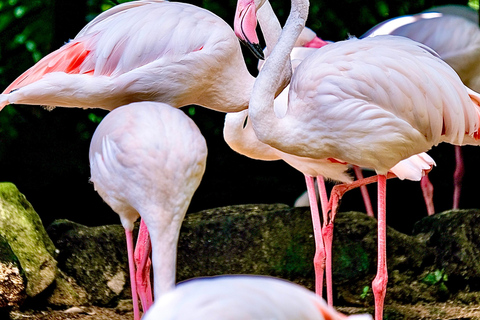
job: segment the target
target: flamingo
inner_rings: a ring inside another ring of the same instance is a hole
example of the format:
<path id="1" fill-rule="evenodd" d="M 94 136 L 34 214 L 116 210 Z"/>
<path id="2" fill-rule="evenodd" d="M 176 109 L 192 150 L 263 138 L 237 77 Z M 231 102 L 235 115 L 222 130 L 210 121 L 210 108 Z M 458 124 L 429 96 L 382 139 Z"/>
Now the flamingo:
<path id="1" fill-rule="evenodd" d="M 321 159 L 319 160 L 295 156 L 281 151 L 261 142 L 256 136 L 251 123 L 248 119 L 248 109 L 239 112 L 226 114 L 224 126 L 224 139 L 231 149 L 252 159 L 268 161 L 281 159 L 304 174 L 307 186 L 307 196 L 312 197 L 316 189 L 311 180 L 316 176 L 319 186 L 324 222 L 328 221 L 326 205 L 328 201 L 324 181 L 320 173 L 326 171 L 332 172 L 329 176 L 335 180 L 346 182 L 352 181 L 349 175 L 345 173 L 349 168 L 345 162 Z M 331 263 L 331 244 L 325 252 L 322 234 L 318 231 L 315 235 L 317 247 L 314 263 L 316 274 L 316 292 L 321 295 L 323 288 L 323 271 L 326 266 L 327 290 L 327 299 L 329 306 L 333 304 L 332 272 Z M 435 163 L 427 154 L 423 153 L 401 161 L 390 170 L 394 174 L 401 179 L 419 181 L 426 172 L 431 170 Z M 322 44 L 310 29 L 305 28 L 297 39 L 290 55 L 293 70 L 309 55 L 317 49 L 312 47 L 301 47 L 300 45 L 314 42 Z M 288 95 L 289 85 L 275 98 L 274 109 L 277 116 L 282 117 L 288 106 Z M 317 230 L 321 230 L 318 219 L 319 215 L 316 195 L 311 207 L 312 220 Z M 342 171 L 342 175 L 335 175 L 336 170 Z M 263 64 L 263 61 L 259 61 L 259 70 Z M 333 234 L 325 236 L 333 240 Z M 334 166 L 339 169 L 331 170 Z M 269 54 L 265 52 L 265 57 Z"/>
<path id="2" fill-rule="evenodd" d="M 221 276 L 191 279 L 181 283 L 173 290 L 161 297 L 145 315 L 144 320 L 184 320 L 188 319 L 209 320 L 225 319 L 236 320 L 273 319 L 280 320 L 323 320 L 327 319 L 336 320 L 342 319 L 361 320 L 373 319 L 367 314 L 352 315 L 348 317 L 327 306 L 324 300 L 302 286 L 281 279 L 263 276 L 235 275 L 233 276 Z"/>
<path id="3" fill-rule="evenodd" d="M 280 118 L 274 111 L 274 98 L 284 70 L 288 66 L 290 52 L 307 19 L 309 6 L 309 0 L 291 0 L 292 8 L 279 40 L 256 79 L 248 110 L 248 115 L 256 135 L 260 141 L 288 154 L 319 160 L 336 160 L 346 163 L 376 170 L 376 176 L 341 185 L 330 197 L 327 227 L 331 228 L 341 194 L 361 184 L 378 180 L 378 245 L 377 274 L 372 284 L 375 302 L 375 319 L 380 320 L 383 316 L 383 308 L 388 278 L 386 260 L 386 179 L 393 176 L 388 171 L 401 160 L 428 150 L 442 142 L 460 145 L 470 144 L 478 145 L 480 121 L 480 95 L 464 86 L 457 74 L 427 46 L 403 37 L 381 36 L 359 40 L 354 38 L 325 46 L 317 50 L 300 63 L 290 81 L 288 108 Z"/>
<path id="4" fill-rule="evenodd" d="M 103 199 L 119 216 L 126 233 L 135 320 L 139 320 L 139 313 L 135 282 L 135 266 L 133 260 L 133 243 L 132 236 L 133 224 L 140 215 L 148 230 L 151 240 L 155 298 L 159 298 L 175 286 L 176 250 L 180 228 L 191 199 L 201 180 L 205 169 L 207 152 L 206 142 L 195 123 L 181 111 L 166 104 L 155 102 L 136 102 L 118 108 L 107 114 L 95 131 L 91 142 L 89 155 L 91 170 L 91 179 L 95 189 Z"/>
<path id="5" fill-rule="evenodd" d="M 365 33 L 361 38 L 387 34 L 406 37 L 424 44 L 431 48 L 458 73 L 464 84 L 475 91 L 480 92 L 480 65 L 478 55 L 480 51 L 480 29 L 477 23 L 463 16 L 471 13 L 467 7 L 458 6 L 448 7 L 438 9 L 434 8 L 430 12 L 398 17 L 382 22 Z M 460 146 L 455 146 L 456 167 L 454 173 L 453 209 L 458 209 L 460 200 L 462 182 L 464 174 L 464 162 Z M 425 199 L 431 199 L 433 194 L 433 186 L 426 177 L 421 181 Z M 432 199 L 427 204 L 428 215 L 432 215 L 435 211 Z M 452 12 L 456 15 L 442 13 L 436 11 Z"/>
<path id="6" fill-rule="evenodd" d="M 209 11 L 190 4 L 157 0 L 142 0 L 120 4 L 102 13 L 85 26 L 71 41 L 45 57 L 21 75 L 7 87 L 0 97 L 0 111 L 6 104 L 26 104 L 69 107 L 112 109 L 136 101 L 158 101 L 177 107 L 193 104 L 224 112 L 240 111 L 247 108 L 254 77 L 247 70 L 238 41 L 231 27 L 223 20 Z"/>
<path id="7" fill-rule="evenodd" d="M 74 39 L 45 57 L 10 84 L 0 96 L 0 110 L 8 104 L 31 104 L 49 106 L 114 109 L 125 104 L 142 101 L 154 101 L 166 103 L 174 107 L 195 104 L 215 110 L 229 112 L 247 108 L 254 79 L 247 70 L 238 41 L 231 27 L 219 17 L 204 9 L 189 4 L 159 0 L 143 0 L 120 4 L 102 13 L 85 26 Z M 144 285 L 148 281 L 147 268 L 148 235 L 146 227 L 141 223 L 135 260 L 138 264 L 139 293 L 142 300 L 149 304 Z"/>
<path id="8" fill-rule="evenodd" d="M 326 176 L 331 179 L 348 183 L 353 181 L 347 171 L 351 168 L 346 163 L 332 159 L 317 159 L 298 156 L 280 151 L 260 141 L 257 137 L 248 116 L 248 109 L 239 112 L 226 114 L 224 126 L 224 139 L 231 149 L 250 158 L 258 160 L 269 161 L 282 160 L 304 174 L 310 202 L 312 220 L 315 227 L 314 231 L 316 246 L 314 262 L 316 277 L 316 282 L 315 290 L 321 297 L 323 288 L 323 273 L 325 268 L 327 289 L 326 287 L 328 305 L 333 305 L 332 266 L 332 246 L 333 236 L 326 235 L 327 241 L 322 237 L 322 230 L 319 214 L 313 179 L 317 177 L 318 185 L 320 192 L 323 217 L 323 228 L 329 229 L 333 232 L 333 226 L 334 220 L 328 217 L 327 197 L 322 173 L 332 172 Z M 419 181 L 435 164 L 434 160 L 424 152 L 401 161 L 389 170 L 401 180 Z M 280 104 L 283 109 L 287 105 L 288 86 L 274 101 L 277 110 Z M 329 227 L 331 222 L 332 228 Z"/>
<path id="9" fill-rule="evenodd" d="M 446 5 L 436 6 L 423 11 L 424 12 L 437 12 L 441 13 L 445 15 L 454 15 L 463 17 L 477 24 L 479 23 L 479 15 L 478 11 L 468 6 L 464 5 L 457 5 L 452 4 Z"/>

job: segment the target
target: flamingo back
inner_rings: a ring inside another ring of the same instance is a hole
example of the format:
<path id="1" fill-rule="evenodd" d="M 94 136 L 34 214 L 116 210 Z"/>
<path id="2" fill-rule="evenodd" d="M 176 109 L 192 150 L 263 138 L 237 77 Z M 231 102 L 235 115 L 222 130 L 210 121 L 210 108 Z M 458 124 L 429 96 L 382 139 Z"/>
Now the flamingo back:
<path id="1" fill-rule="evenodd" d="M 151 102 L 138 102 L 115 109 L 103 119 L 94 134 L 90 148 L 91 179 L 95 188 L 107 204 L 120 215 L 123 225 L 131 228 L 134 221 L 143 210 L 149 211 L 156 207 L 162 209 L 155 211 L 169 213 L 173 216 L 180 214 L 182 219 L 193 195 L 201 180 L 205 169 L 207 151 L 206 142 L 194 122 L 180 110 L 164 104 Z M 173 218 L 164 220 L 169 221 Z"/>
<path id="2" fill-rule="evenodd" d="M 379 172 L 385 173 L 401 160 L 427 150 L 443 141 L 464 145 L 466 135 L 474 136 L 479 128 L 479 108 L 472 101 L 458 75 L 426 46 L 402 37 L 379 36 L 360 40 L 352 39 L 324 46 L 305 59 L 298 67 L 291 81 L 289 96 L 289 108 L 284 119 L 292 136 L 299 135 L 305 136 L 304 144 L 296 146 L 300 151 L 297 155 L 318 158 L 325 154 L 359 166 L 373 168 Z M 377 156 L 378 151 L 385 155 L 380 161 Z M 314 134 L 305 135 L 305 131 L 312 132 L 315 127 Z M 287 152 L 286 148 L 279 145 L 279 149 Z M 369 130 L 371 126 L 378 130 Z"/>
<path id="3" fill-rule="evenodd" d="M 161 297 L 154 305 L 145 316 L 145 320 L 161 320 L 214 319 L 245 320 L 264 319 L 287 320 L 327 320 L 346 319 L 347 317 L 337 312 L 312 292 L 296 284 L 287 281 L 269 277 L 239 275 L 235 276 L 223 276 L 193 279 L 179 284 L 176 289 Z M 371 319 L 370 315 L 361 315 L 356 319 Z"/>

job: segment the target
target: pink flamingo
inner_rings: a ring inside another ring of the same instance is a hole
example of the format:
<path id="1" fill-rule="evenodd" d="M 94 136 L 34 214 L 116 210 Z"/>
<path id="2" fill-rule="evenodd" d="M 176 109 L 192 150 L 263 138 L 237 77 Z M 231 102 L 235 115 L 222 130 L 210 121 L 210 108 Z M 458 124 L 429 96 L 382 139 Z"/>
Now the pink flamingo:
<path id="1" fill-rule="evenodd" d="M 247 70 L 237 38 L 229 25 L 217 16 L 207 10 L 188 4 L 158 0 L 125 2 L 101 14 L 84 27 L 74 39 L 45 57 L 15 80 L 0 96 L 0 111 L 6 104 L 28 104 L 52 106 L 113 109 L 132 102 L 145 100 L 163 102 L 175 107 L 194 104 L 225 112 L 238 111 L 247 108 L 254 79 Z M 147 229 L 142 222 L 135 260 L 138 264 L 139 296 L 148 302 L 148 257 L 149 243 Z M 134 258 L 129 256 L 130 265 Z"/>
<path id="2" fill-rule="evenodd" d="M 475 91 L 480 92 L 480 62 L 478 55 L 480 48 L 480 30 L 478 23 L 471 21 L 471 12 L 468 8 L 460 6 L 446 7 L 434 9 L 430 12 L 394 18 L 381 23 L 369 30 L 362 38 L 387 34 L 406 37 L 424 44 L 431 48 L 458 73 L 464 84 Z M 455 146 L 455 152 L 456 166 L 453 179 L 454 183 L 453 209 L 458 209 L 460 200 L 462 182 L 464 174 L 464 162 L 460 146 Z M 428 179 L 427 175 L 422 180 L 422 188 L 426 199 L 430 199 L 427 203 L 427 210 L 429 215 L 434 214 L 433 195 L 433 186 Z M 447 14 L 451 11 L 455 14 Z M 443 13 L 435 12 L 436 11 L 443 11 Z M 467 15 L 470 19 L 463 16 Z"/>
<path id="3" fill-rule="evenodd" d="M 145 316 L 143 320 L 162 320 L 197 319 L 201 320 L 216 319 L 244 320 L 248 319 L 307 320 L 338 320 L 342 319 L 359 320 L 368 320 L 373 318 L 367 314 L 361 314 L 350 316 L 346 316 L 327 306 L 324 300 L 300 285 L 276 278 L 263 276 L 235 275 L 192 279 L 181 283 L 174 289 L 159 299 Z"/>
<path id="4" fill-rule="evenodd" d="M 127 236 L 127 247 L 130 257 L 133 253 L 133 242 L 132 237 L 133 223 L 140 216 L 147 227 L 151 238 L 155 299 L 159 297 L 175 287 L 176 251 L 180 227 L 192 197 L 202 178 L 205 169 L 207 152 L 206 142 L 195 123 L 180 110 L 165 104 L 154 102 L 138 102 L 117 108 L 108 114 L 98 126 L 93 136 L 90 148 L 91 179 L 96 190 L 107 204 L 119 215 Z M 139 320 L 139 311 L 135 293 L 135 281 L 131 281 L 135 320 Z M 129 258 L 130 277 L 135 280 L 135 267 Z"/>
<path id="5" fill-rule="evenodd" d="M 247 70 L 238 41 L 230 26 L 220 18 L 209 11 L 189 4 L 159 0 L 143 0 L 120 4 L 102 13 L 83 28 L 74 39 L 42 59 L 8 86 L 0 97 L 0 111 L 6 104 L 29 104 L 51 106 L 112 109 L 136 101 L 158 101 L 177 107 L 193 104 L 224 112 L 240 111 L 248 107 L 248 102 L 254 79 Z"/>
<path id="6" fill-rule="evenodd" d="M 353 180 L 347 172 L 351 168 L 345 162 L 334 159 L 317 159 L 298 156 L 280 151 L 258 140 L 251 122 L 248 118 L 248 109 L 239 112 L 226 114 L 224 128 L 224 139 L 231 149 L 241 154 L 254 159 L 268 161 L 283 160 L 291 166 L 303 173 L 306 181 L 310 204 L 316 247 L 314 262 L 316 278 L 315 287 L 316 292 L 321 296 L 323 289 L 323 275 L 325 269 L 327 300 L 329 305 L 333 305 L 332 255 L 333 229 L 334 219 L 329 217 L 327 206 L 328 202 L 323 177 L 350 184 Z M 419 181 L 426 172 L 430 171 L 434 164 L 434 160 L 424 152 L 401 161 L 389 170 L 398 178 Z M 288 87 L 274 100 L 275 110 L 287 108 Z M 320 191 L 323 223 L 319 219 L 319 212 L 313 184 L 314 177 L 317 177 L 318 185 Z M 333 193 L 339 188 L 343 188 L 343 184 L 334 188 Z M 327 230 L 331 230 L 332 234 L 326 234 Z"/>
<path id="7" fill-rule="evenodd" d="M 332 179 L 344 182 L 352 182 L 351 177 L 346 172 L 349 168 L 346 163 L 338 160 L 328 159 L 313 159 L 295 156 L 281 151 L 261 142 L 256 136 L 251 123 L 248 119 L 248 109 L 239 112 L 226 114 L 224 126 L 224 139 L 231 149 L 253 159 L 268 161 L 281 159 L 304 174 L 306 180 L 308 195 L 316 201 L 311 203 L 312 220 L 315 227 L 315 241 L 317 247 L 314 262 L 316 274 L 316 292 L 321 295 L 323 288 L 323 273 L 326 266 L 327 290 L 327 299 L 329 306 L 333 304 L 331 245 L 327 241 L 328 249 L 325 251 L 323 238 L 320 225 L 318 208 L 313 179 L 317 177 L 319 192 L 322 199 L 321 203 L 324 223 L 328 221 L 327 207 L 328 200 L 322 172 L 328 172 L 327 176 Z M 427 154 L 423 153 L 401 161 L 389 171 L 401 179 L 420 180 L 426 171 L 430 171 L 435 163 Z M 298 38 L 290 55 L 293 70 L 309 55 L 317 49 L 309 47 L 305 48 L 299 45 L 315 42 L 321 43 L 313 32 L 306 27 Z M 275 112 L 278 117 L 283 117 L 288 107 L 288 86 L 275 98 L 274 107 Z M 259 70 L 263 64 L 263 61 L 259 61 Z M 329 237 L 333 240 L 333 228 L 332 233 Z"/>
<path id="8" fill-rule="evenodd" d="M 288 154 L 315 159 L 338 159 L 343 162 L 376 170 L 377 176 L 343 185 L 330 197 L 327 227 L 331 228 L 341 194 L 352 188 L 378 179 L 378 259 L 377 274 L 372 284 L 375 300 L 375 319 L 383 319 L 383 306 L 388 278 L 386 263 L 386 182 L 389 170 L 401 160 L 428 150 L 433 146 L 443 142 L 460 145 L 467 144 L 478 144 L 480 122 L 479 95 L 465 87 L 456 73 L 429 48 L 421 44 L 402 37 L 387 36 L 341 41 L 318 49 L 304 60 L 297 68 L 290 82 L 288 109 L 282 117 L 278 117 L 273 110 L 275 93 L 289 63 L 289 55 L 308 15 L 309 0 L 292 0 L 292 8 L 280 39 L 257 77 L 248 109 L 248 115 L 256 135 L 260 141 Z"/>

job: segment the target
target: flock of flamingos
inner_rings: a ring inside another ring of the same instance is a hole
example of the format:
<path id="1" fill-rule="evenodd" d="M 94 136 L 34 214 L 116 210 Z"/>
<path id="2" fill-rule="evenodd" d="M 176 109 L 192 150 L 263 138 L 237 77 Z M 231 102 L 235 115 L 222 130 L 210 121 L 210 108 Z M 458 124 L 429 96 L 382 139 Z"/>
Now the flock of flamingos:
<path id="1" fill-rule="evenodd" d="M 472 90 L 480 90 L 480 64 L 469 65 L 478 53 L 471 46 L 480 41 L 478 24 L 461 15 L 468 8 L 455 8 L 460 14 L 425 13 L 391 20 L 374 28 L 362 37 L 331 43 L 321 40 L 305 26 L 309 9 L 309 0 L 292 0 L 290 13 L 283 30 L 267 0 L 238 0 L 233 30 L 226 22 L 207 10 L 186 3 L 157 0 L 139 0 L 118 5 L 102 13 L 83 28 L 73 40 L 48 55 L 16 79 L 0 96 L 0 109 L 9 104 L 19 104 L 106 109 L 111 111 L 97 127 L 90 146 L 91 179 L 100 196 L 118 213 L 126 233 L 135 320 L 140 319 L 140 303 L 146 320 L 159 319 L 343 319 L 348 317 L 333 310 L 331 252 L 334 220 L 339 200 L 347 190 L 378 182 L 378 272 L 372 284 L 375 301 L 375 319 L 382 319 L 387 282 L 386 249 L 386 180 L 393 177 L 422 181 L 427 206 L 432 214 L 431 187 L 426 177 L 436 163 L 425 152 L 443 141 L 458 146 L 480 144 L 480 95 Z M 175 286 L 176 248 L 181 224 L 191 199 L 203 176 L 207 153 L 206 143 L 195 123 L 178 108 L 191 103 L 226 113 L 224 136 L 231 148 L 249 157 L 262 160 L 282 159 L 305 175 L 314 228 L 316 251 L 314 258 L 317 294 L 295 284 L 269 277 L 240 275 L 191 280 Z M 258 58 L 267 57 L 255 79 L 247 70 L 238 39 L 250 47 Z M 354 180 L 349 173 L 352 167 L 374 169 L 376 176 Z M 132 233 L 134 223 L 140 216 L 141 220 L 139 236 L 134 248 Z M 341 182 L 326 196 L 324 178 Z M 261 49 L 256 31 L 258 20 L 266 43 L 265 52 Z M 325 272 L 328 303 L 321 297 Z M 320 196 L 320 215 L 316 198 L 315 178 Z M 370 319 L 371 315 L 354 315 L 347 318 Z M 150 279 L 150 267 L 153 271 L 153 293 Z M 455 196 L 458 207 L 459 186 Z"/>

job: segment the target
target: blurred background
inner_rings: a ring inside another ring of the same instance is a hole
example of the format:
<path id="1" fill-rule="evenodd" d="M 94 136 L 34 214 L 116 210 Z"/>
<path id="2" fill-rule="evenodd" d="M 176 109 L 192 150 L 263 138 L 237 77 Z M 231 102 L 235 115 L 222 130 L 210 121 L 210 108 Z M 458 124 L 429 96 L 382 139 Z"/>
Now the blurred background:
<path id="1" fill-rule="evenodd" d="M 55 219 L 63 218 L 91 226 L 104 224 L 119 223 L 118 217 L 100 198 L 89 181 L 88 153 L 90 140 L 96 127 L 107 111 L 94 109 L 87 110 L 60 108 L 49 111 L 37 106 L 16 106 L 7 106 L 0 114 L 0 182 L 6 181 L 13 182 L 32 204 L 47 226 Z M 305 190 L 304 176 L 281 161 L 267 162 L 252 160 L 231 151 L 224 141 L 222 136 L 224 114 L 195 106 L 181 108 L 197 123 L 207 141 L 209 150 L 206 173 L 190 207 L 189 212 L 229 205 L 251 203 L 285 203 L 291 205 Z M 18 76 L 45 55 L 58 48 L 76 35 L 84 25 L 101 12 L 114 6 L 116 2 L 105 0 L 0 0 L 0 88 L 4 88 Z M 416 13 L 434 6 L 449 4 L 469 5 L 478 10 L 478 1 L 392 0 L 311 0 L 310 13 L 307 23 L 323 39 L 337 41 L 362 34 L 377 23 L 396 16 Z M 414 223 L 427 215 L 419 184 L 415 182 L 390 180 L 388 184 L 387 223 L 402 232 L 409 233 Z M 435 187 L 434 199 L 437 213 L 452 207 L 454 159 L 453 146 L 441 145 L 431 150 L 430 154 L 438 163 L 429 176 Z M 480 148 L 464 147 L 466 173 L 460 207 L 465 208 L 478 208 L 480 204 L 476 197 Z M 206 8 L 215 13 L 232 25 L 236 0 L 185 0 L 189 3 Z M 365 210 L 359 191 L 350 191 L 344 198 L 340 211 Z M 289 0 L 270 0 L 282 24 L 288 15 L 290 4 Z M 252 74 L 256 75 L 256 61 L 252 54 L 244 48 L 245 60 Z M 376 184 L 368 188 L 375 208 L 376 198 Z"/>

